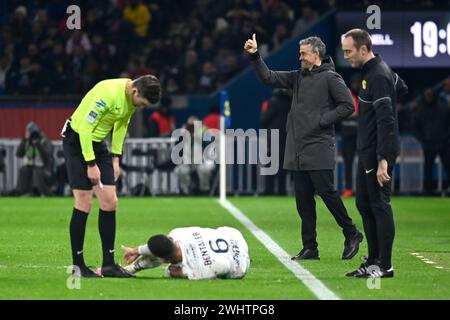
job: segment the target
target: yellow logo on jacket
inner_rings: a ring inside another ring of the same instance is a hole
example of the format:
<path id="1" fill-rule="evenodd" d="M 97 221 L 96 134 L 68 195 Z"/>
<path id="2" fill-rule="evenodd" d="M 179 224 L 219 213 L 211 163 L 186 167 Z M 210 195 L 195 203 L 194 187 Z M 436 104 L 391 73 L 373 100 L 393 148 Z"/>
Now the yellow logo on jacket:
<path id="1" fill-rule="evenodd" d="M 366 80 L 363 80 L 362 82 L 362 86 L 363 90 L 366 90 L 367 84 Z"/>

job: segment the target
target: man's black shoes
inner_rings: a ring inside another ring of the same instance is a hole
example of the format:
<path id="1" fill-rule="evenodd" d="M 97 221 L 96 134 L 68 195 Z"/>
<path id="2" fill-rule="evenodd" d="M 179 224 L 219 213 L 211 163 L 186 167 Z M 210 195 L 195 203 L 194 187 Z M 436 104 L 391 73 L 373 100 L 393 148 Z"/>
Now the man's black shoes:
<path id="1" fill-rule="evenodd" d="M 378 266 L 374 266 L 374 268 L 369 268 L 366 278 L 390 278 L 394 277 L 394 271 L 393 267 L 389 268 L 390 269 L 385 269 Z"/>
<path id="2" fill-rule="evenodd" d="M 312 249 L 304 248 L 295 256 L 292 257 L 291 260 L 320 260 L 319 253 L 318 249 Z"/>
<path id="3" fill-rule="evenodd" d="M 359 245 L 362 241 L 364 237 L 363 236 L 358 230 L 357 233 L 350 237 L 345 240 L 344 246 L 344 250 L 342 255 L 342 259 L 346 260 L 351 259 L 358 253 L 359 249 Z"/>
<path id="4" fill-rule="evenodd" d="M 359 268 L 354 271 L 350 272 L 346 274 L 347 277 L 366 278 L 392 278 L 394 275 L 394 271 L 393 267 L 389 268 L 390 269 L 385 269 L 379 266 L 379 261 L 378 261 L 373 264 L 369 264 L 366 259 L 367 258 L 363 257 L 364 262 L 361 264 Z"/>
<path id="5" fill-rule="evenodd" d="M 346 276 L 349 277 L 366 278 L 368 273 L 368 269 L 369 265 L 365 262 L 361 264 L 359 268 L 354 271 L 347 273 Z"/>
<path id="6" fill-rule="evenodd" d="M 104 277 L 127 278 L 133 277 L 135 276 L 129 273 L 124 269 L 120 266 L 116 264 L 113 265 L 110 265 L 102 267 L 101 270 L 101 275 Z"/>

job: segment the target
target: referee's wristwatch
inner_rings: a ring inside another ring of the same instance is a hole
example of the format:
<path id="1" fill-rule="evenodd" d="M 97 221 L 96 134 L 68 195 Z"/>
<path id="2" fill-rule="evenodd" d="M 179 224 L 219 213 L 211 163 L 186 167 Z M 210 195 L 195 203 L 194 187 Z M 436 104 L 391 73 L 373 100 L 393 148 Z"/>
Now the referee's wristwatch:
<path id="1" fill-rule="evenodd" d="M 377 155 L 377 158 L 378 162 L 382 160 L 386 160 L 387 161 L 386 157 L 381 155 Z"/>

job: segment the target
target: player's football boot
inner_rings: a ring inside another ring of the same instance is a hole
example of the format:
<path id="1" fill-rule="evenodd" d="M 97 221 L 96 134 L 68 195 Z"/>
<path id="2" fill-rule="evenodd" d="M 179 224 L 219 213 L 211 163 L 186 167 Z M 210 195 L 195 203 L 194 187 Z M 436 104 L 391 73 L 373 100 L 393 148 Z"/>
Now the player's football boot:
<path id="1" fill-rule="evenodd" d="M 312 249 L 304 248 L 295 256 L 292 257 L 291 260 L 320 260 L 319 253 L 318 249 Z"/>
<path id="2" fill-rule="evenodd" d="M 104 277 L 127 278 L 133 277 L 135 276 L 129 273 L 126 270 L 120 266 L 116 264 L 112 265 L 110 265 L 102 267 L 101 270 L 101 275 Z"/>

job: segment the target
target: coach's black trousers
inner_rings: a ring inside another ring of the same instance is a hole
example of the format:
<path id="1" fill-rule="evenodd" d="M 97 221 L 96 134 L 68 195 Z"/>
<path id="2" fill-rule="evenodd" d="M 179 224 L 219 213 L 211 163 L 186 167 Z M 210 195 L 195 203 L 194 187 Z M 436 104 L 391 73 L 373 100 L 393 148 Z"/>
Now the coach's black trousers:
<path id="1" fill-rule="evenodd" d="M 316 205 L 314 197 L 316 192 L 320 196 L 340 227 L 341 227 L 346 238 L 354 235 L 357 231 L 356 227 L 349 216 L 345 207 L 341 199 L 334 186 L 334 175 L 333 170 L 315 170 L 313 171 L 295 171 L 294 175 L 295 193 L 297 209 L 301 219 L 301 235 L 304 248 L 314 249 L 318 246 L 316 238 Z"/>
<path id="2" fill-rule="evenodd" d="M 379 186 L 376 175 L 377 167 L 367 173 L 361 162 L 358 165 L 357 178 L 356 205 L 362 217 L 364 229 L 368 245 L 368 264 L 380 263 L 382 268 L 389 269 L 391 266 L 391 260 L 395 229 L 392 209 L 390 204 L 391 188 L 391 182 L 385 183 L 383 187 Z M 388 173 L 392 178 L 392 167 L 389 166 Z"/>

